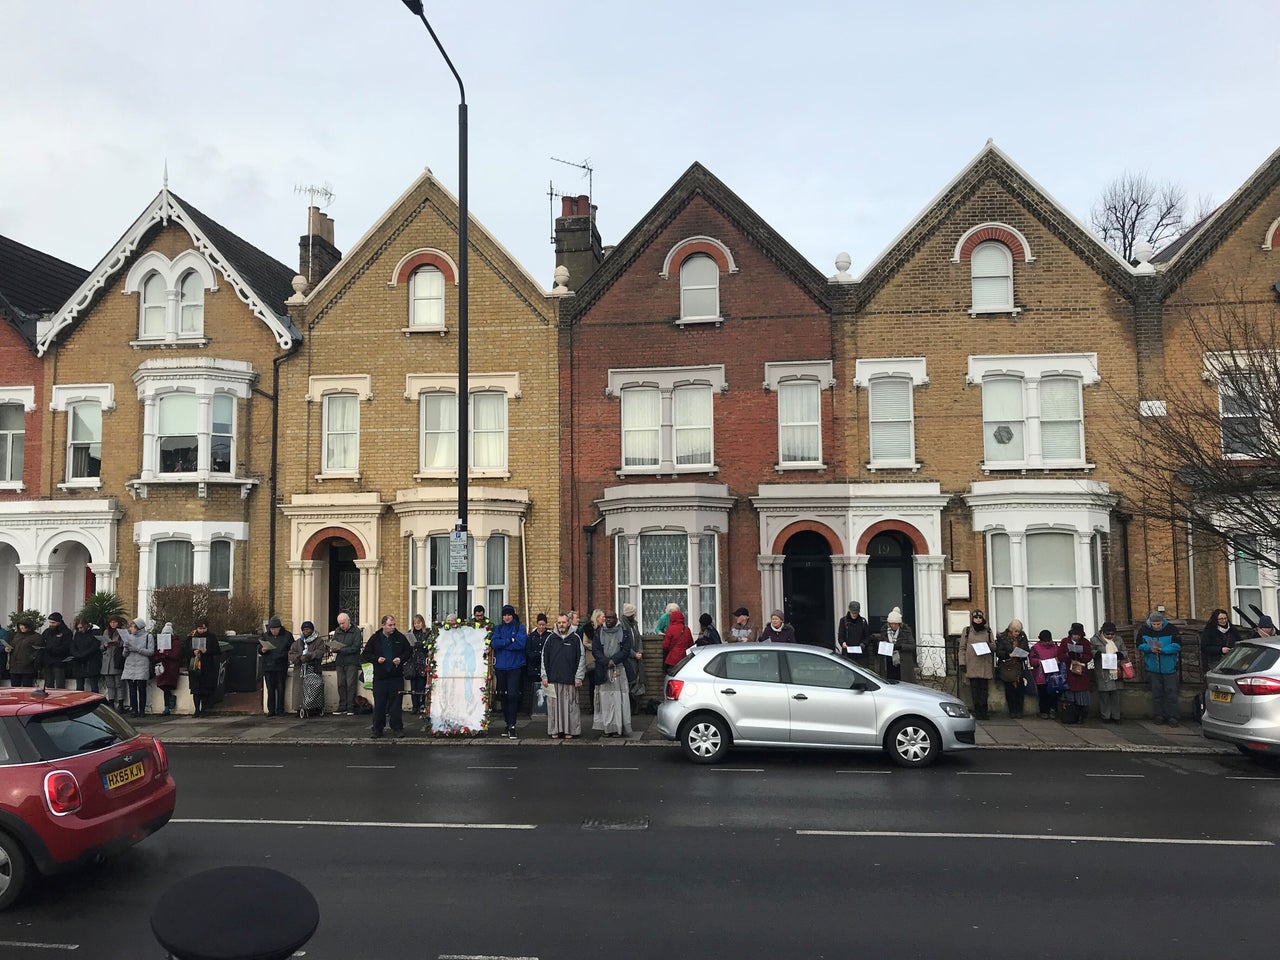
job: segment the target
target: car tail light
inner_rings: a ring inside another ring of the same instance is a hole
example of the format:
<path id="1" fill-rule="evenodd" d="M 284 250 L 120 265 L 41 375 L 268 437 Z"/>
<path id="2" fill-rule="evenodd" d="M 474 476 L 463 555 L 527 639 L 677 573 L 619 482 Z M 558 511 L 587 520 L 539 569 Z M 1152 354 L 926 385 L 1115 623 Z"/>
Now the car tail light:
<path id="1" fill-rule="evenodd" d="M 73 775 L 66 771 L 55 771 L 46 775 L 44 782 L 45 799 L 51 813 L 55 816 L 64 816 L 74 813 L 82 807 L 82 796 L 78 783 Z"/>
<path id="2" fill-rule="evenodd" d="M 684 681 L 677 679 L 669 679 L 666 681 L 665 694 L 666 699 L 671 700 L 678 700 L 684 685 Z"/>
<path id="3" fill-rule="evenodd" d="M 1271 695 L 1280 694 L 1280 679 L 1262 676 L 1238 677 L 1235 682 L 1241 693 L 1245 695 Z"/>
<path id="4" fill-rule="evenodd" d="M 165 750 L 159 739 L 153 739 L 152 744 L 157 761 L 156 778 L 163 778 L 168 772 L 169 767 Z"/>

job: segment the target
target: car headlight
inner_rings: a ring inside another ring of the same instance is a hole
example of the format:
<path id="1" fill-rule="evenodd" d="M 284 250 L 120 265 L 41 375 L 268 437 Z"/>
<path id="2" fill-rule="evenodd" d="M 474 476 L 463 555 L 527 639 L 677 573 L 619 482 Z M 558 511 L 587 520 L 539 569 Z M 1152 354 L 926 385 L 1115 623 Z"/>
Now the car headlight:
<path id="1" fill-rule="evenodd" d="M 967 707 L 963 703 L 955 702 L 942 702 L 941 707 L 942 711 L 949 717 L 962 719 L 970 717 L 970 713 Z"/>

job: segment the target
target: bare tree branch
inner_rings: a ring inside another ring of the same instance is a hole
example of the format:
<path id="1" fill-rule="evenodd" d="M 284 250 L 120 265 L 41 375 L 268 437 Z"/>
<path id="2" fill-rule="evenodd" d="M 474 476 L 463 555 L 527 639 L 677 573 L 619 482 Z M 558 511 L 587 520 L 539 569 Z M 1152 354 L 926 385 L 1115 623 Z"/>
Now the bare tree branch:
<path id="1" fill-rule="evenodd" d="M 1134 248 L 1140 242 L 1148 243 L 1156 250 L 1180 236 L 1184 228 L 1185 190 L 1175 182 L 1159 184 L 1142 171 L 1126 171 L 1106 186 L 1091 210 L 1091 225 L 1104 241 L 1128 261 L 1132 261 Z"/>

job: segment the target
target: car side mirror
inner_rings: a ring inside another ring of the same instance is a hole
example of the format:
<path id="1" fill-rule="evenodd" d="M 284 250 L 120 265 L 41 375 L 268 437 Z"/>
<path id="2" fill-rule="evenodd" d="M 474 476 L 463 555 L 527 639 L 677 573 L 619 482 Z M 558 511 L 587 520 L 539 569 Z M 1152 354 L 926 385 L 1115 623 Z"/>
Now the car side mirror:
<path id="1" fill-rule="evenodd" d="M 869 689 L 869 685 L 865 680 L 858 678 L 853 681 L 851 688 L 853 690 L 860 693 L 865 692 Z"/>

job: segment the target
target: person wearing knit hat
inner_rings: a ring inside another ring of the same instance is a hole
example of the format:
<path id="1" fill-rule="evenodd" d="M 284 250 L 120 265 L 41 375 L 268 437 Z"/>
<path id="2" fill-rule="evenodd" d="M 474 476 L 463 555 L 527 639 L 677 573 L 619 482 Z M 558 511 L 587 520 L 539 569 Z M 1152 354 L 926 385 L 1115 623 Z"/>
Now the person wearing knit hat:
<path id="1" fill-rule="evenodd" d="M 960 672 L 966 676 L 969 682 L 974 715 L 977 720 L 989 720 L 988 699 L 990 682 L 994 677 L 994 659 L 995 637 L 987 623 L 984 611 L 975 608 L 970 615 L 970 624 L 964 628 L 959 639 L 958 654 L 958 665 Z"/>
<path id="2" fill-rule="evenodd" d="M 1092 701 L 1090 689 L 1090 671 L 1093 659 L 1092 645 L 1085 635 L 1086 631 L 1080 622 L 1072 622 L 1067 637 L 1060 642 L 1058 660 L 1065 672 L 1067 683 L 1067 690 L 1061 694 L 1059 711 L 1062 722 L 1068 725 L 1078 725 L 1085 722 Z"/>
<path id="3" fill-rule="evenodd" d="M 152 658 L 156 651 L 154 637 L 146 630 L 146 622 L 141 616 L 132 621 L 132 626 L 123 639 L 123 649 L 125 653 L 125 661 L 120 675 L 128 690 L 131 716 L 137 718 L 144 714 L 146 703 L 146 690 L 152 671 Z"/>
<path id="4" fill-rule="evenodd" d="M 1179 709 L 1177 700 L 1178 682 L 1178 668 L 1181 648 L 1176 629 L 1169 623 L 1161 609 L 1157 608 L 1151 612 L 1137 631 L 1138 651 L 1144 654 L 1144 661 L 1152 695 L 1153 722 L 1158 725 L 1167 723 L 1171 726 L 1179 726 Z"/>
<path id="5" fill-rule="evenodd" d="M 293 668 L 289 686 L 289 691 L 293 711 L 299 712 L 305 707 L 306 675 L 308 671 L 318 671 L 324 655 L 324 648 L 320 638 L 316 634 L 314 624 L 311 620 L 303 620 L 298 637 L 292 641 L 289 648 L 288 661 Z M 321 686 L 319 710 L 323 709 L 323 690 Z"/>
<path id="6" fill-rule="evenodd" d="M 880 673 L 889 679 L 916 682 L 916 643 L 910 626 L 904 622 L 900 607 L 894 606 L 886 616 L 884 629 L 874 637 L 876 647 Z"/>
<path id="7" fill-rule="evenodd" d="M 1094 656 L 1094 670 L 1101 718 L 1104 723 L 1119 723 L 1121 718 L 1121 707 L 1123 688 L 1123 680 L 1120 675 L 1120 663 L 1128 660 L 1128 655 L 1114 622 L 1106 621 L 1090 641 Z"/>
<path id="8" fill-rule="evenodd" d="M 1054 640 L 1052 631 L 1045 629 L 1040 631 L 1037 642 L 1030 649 L 1028 662 L 1033 674 L 1033 678 L 1039 697 L 1039 719 L 1048 719 L 1052 716 L 1056 716 L 1058 693 L 1054 684 L 1049 681 L 1049 676 L 1058 673 L 1058 646 Z"/>
<path id="9" fill-rule="evenodd" d="M 521 692 L 521 683 L 527 666 L 526 649 L 526 629 L 519 619 L 513 606 L 508 604 L 501 607 L 500 622 L 494 627 L 491 637 L 491 648 L 494 660 L 496 698 L 501 705 L 506 726 L 505 737 L 514 740 L 518 738 L 515 729 Z"/>
<path id="10" fill-rule="evenodd" d="M 1276 627 L 1272 618 L 1268 615 L 1263 614 L 1259 619 L 1257 625 L 1257 635 L 1264 637 L 1271 637 L 1276 635 Z"/>
<path id="11" fill-rule="evenodd" d="M 73 633 L 66 625 L 61 614 L 56 612 L 49 614 L 49 624 L 41 633 L 40 665 L 46 688 L 52 689 L 66 686 L 66 661 L 69 657 Z"/>
<path id="12" fill-rule="evenodd" d="M 267 621 L 267 628 L 260 638 L 260 656 L 262 663 L 262 672 L 266 693 L 266 711 L 269 716 L 283 716 L 285 711 L 285 688 L 288 672 L 290 654 L 294 639 L 291 633 L 283 629 L 282 620 L 274 615 Z"/>
<path id="13" fill-rule="evenodd" d="M 794 629 L 790 624 L 784 622 L 783 610 L 775 609 L 771 613 L 769 622 L 760 633 L 759 640 L 763 642 L 773 642 L 796 643 L 797 639 Z"/>
<path id="14" fill-rule="evenodd" d="M 837 629 L 835 653 L 863 666 L 868 666 L 871 654 L 871 632 L 869 622 L 861 616 L 861 604 L 855 599 L 848 604 L 848 612 L 840 619 Z"/>
<path id="15" fill-rule="evenodd" d="M 176 690 L 181 674 L 182 646 L 175 636 L 172 622 L 165 622 L 156 640 L 156 651 L 153 662 L 157 688 L 162 692 L 164 703 L 163 716 L 171 715 L 176 709 L 177 703 Z"/>

